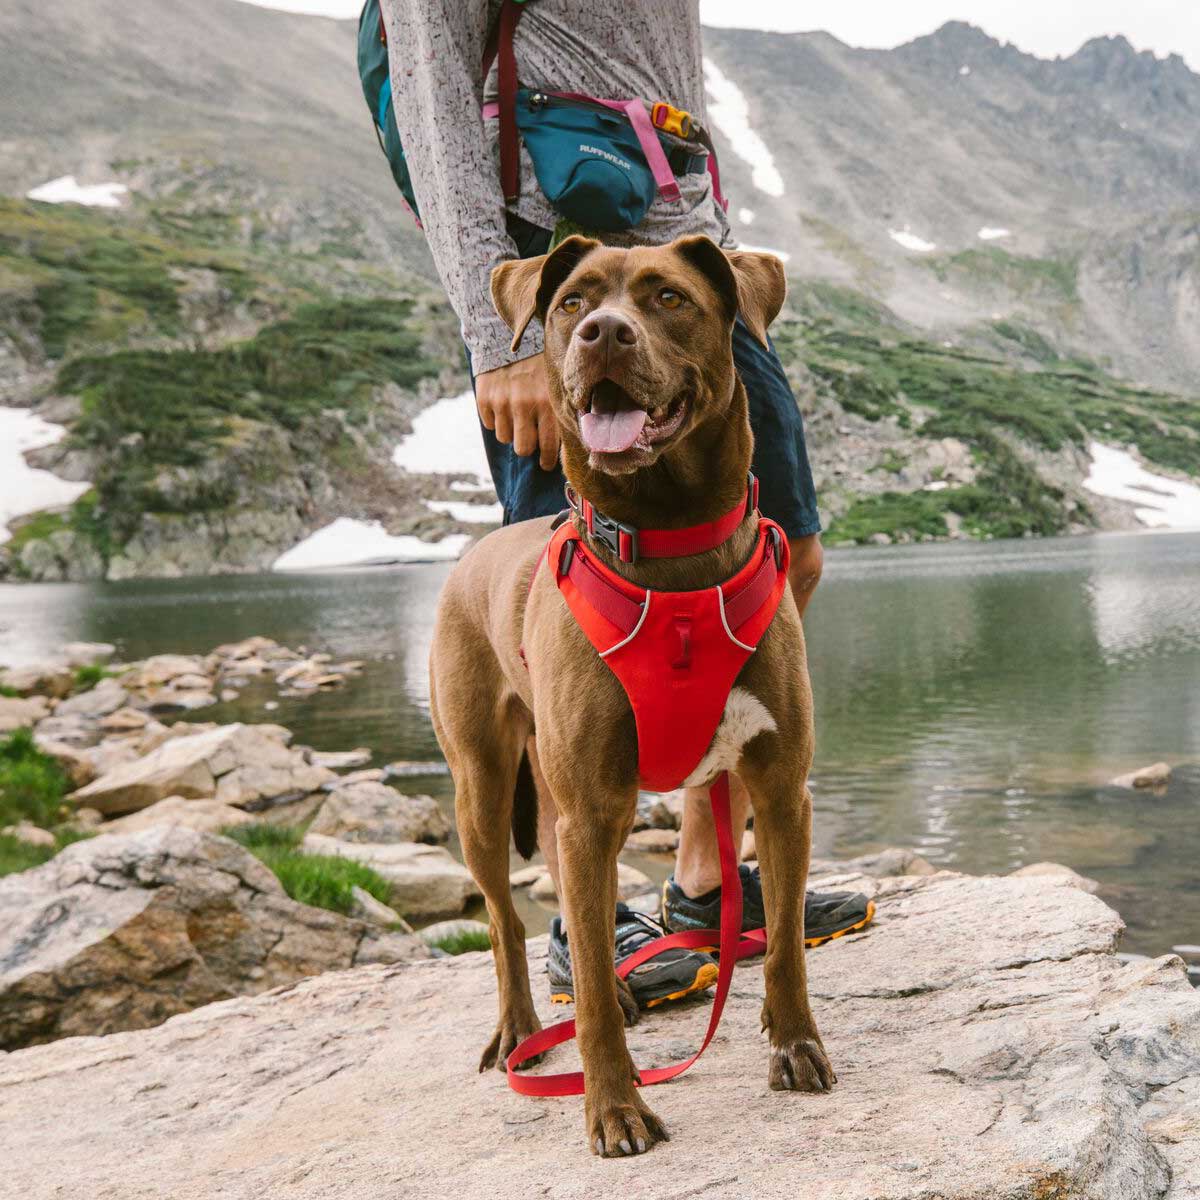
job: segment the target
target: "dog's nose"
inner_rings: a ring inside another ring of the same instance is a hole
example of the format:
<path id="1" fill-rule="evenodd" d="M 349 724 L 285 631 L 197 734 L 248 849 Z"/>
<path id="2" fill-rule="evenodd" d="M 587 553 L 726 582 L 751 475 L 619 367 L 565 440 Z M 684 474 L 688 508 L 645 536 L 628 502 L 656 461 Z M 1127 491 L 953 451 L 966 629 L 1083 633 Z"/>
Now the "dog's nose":
<path id="1" fill-rule="evenodd" d="M 637 344 L 637 330 L 620 312 L 609 309 L 599 309 L 588 316 L 575 330 L 575 336 L 595 350 L 605 350 L 610 354 L 622 352 Z"/>

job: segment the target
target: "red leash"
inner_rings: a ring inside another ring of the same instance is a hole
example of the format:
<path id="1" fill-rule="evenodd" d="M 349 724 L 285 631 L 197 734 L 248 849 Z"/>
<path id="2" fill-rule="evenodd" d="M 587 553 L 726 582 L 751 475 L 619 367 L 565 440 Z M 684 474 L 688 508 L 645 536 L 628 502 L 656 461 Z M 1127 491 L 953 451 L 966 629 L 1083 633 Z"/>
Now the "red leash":
<path id="1" fill-rule="evenodd" d="M 668 948 L 700 949 L 712 945 L 714 936 L 718 936 L 720 949 L 718 983 L 707 1030 L 700 1048 L 689 1059 L 664 1067 L 639 1071 L 638 1086 L 658 1084 L 682 1074 L 700 1058 L 718 1028 L 736 961 L 762 952 L 767 944 L 765 928 L 742 934 L 742 890 L 731 826 L 728 774 L 721 773 L 710 786 L 710 800 L 715 824 L 722 879 L 720 930 L 697 930 L 667 935 L 645 945 L 623 962 L 616 973 L 623 979 L 644 962 Z M 570 1019 L 540 1030 L 520 1043 L 506 1059 L 508 1085 L 516 1092 L 533 1096 L 564 1096 L 584 1094 L 585 1089 L 583 1072 L 572 1072 L 544 1075 L 520 1075 L 516 1068 L 533 1057 L 576 1037 L 576 1020 Z"/>

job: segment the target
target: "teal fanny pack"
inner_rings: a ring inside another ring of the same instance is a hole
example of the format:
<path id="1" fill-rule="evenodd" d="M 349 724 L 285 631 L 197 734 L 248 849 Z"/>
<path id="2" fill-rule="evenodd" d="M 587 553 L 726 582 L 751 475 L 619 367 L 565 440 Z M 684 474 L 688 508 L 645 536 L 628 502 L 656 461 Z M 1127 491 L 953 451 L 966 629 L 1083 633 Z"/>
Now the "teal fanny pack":
<path id="1" fill-rule="evenodd" d="M 651 165 L 644 145 L 645 131 L 639 131 L 624 111 L 601 103 L 521 89 L 517 92 L 516 121 L 542 191 L 559 215 L 585 228 L 608 232 L 625 230 L 640 224 L 661 189 L 666 199 L 679 199 L 676 175 L 705 171 L 707 155 L 689 153 L 684 147 L 672 146 L 652 130 L 650 134 L 667 173 L 666 187 Z M 645 116 L 645 106 L 638 102 L 639 111 Z"/>

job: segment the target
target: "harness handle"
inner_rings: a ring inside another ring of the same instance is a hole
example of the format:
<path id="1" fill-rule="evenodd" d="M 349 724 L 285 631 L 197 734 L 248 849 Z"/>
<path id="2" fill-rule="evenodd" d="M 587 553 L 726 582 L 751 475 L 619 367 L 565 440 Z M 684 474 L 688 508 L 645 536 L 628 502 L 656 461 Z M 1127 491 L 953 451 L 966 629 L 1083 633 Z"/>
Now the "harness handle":
<path id="1" fill-rule="evenodd" d="M 701 1056 L 717 1031 L 737 960 L 765 951 L 767 931 L 760 929 L 741 934 L 742 889 L 731 825 L 728 773 L 722 772 L 710 785 L 710 799 L 716 832 L 722 878 L 720 930 L 695 930 L 667 935 L 649 943 L 624 960 L 616 973 L 624 980 L 635 968 L 667 948 L 701 949 L 712 945 L 714 934 L 718 937 L 720 949 L 718 981 L 707 1030 L 699 1049 L 688 1059 L 667 1066 L 638 1071 L 637 1086 L 649 1086 L 670 1080 L 687 1071 Z M 518 1068 L 531 1058 L 576 1037 L 576 1023 L 573 1018 L 545 1028 L 523 1040 L 506 1059 L 507 1082 L 514 1092 L 535 1097 L 582 1095 L 586 1088 L 582 1071 L 542 1075 L 520 1074 Z"/>

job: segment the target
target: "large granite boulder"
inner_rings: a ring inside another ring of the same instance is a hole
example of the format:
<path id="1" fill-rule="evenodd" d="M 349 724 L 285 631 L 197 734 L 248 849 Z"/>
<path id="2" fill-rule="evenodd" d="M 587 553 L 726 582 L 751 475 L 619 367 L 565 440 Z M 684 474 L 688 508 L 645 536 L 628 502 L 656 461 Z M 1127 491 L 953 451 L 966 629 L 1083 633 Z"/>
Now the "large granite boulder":
<path id="1" fill-rule="evenodd" d="M 135 833 L 156 825 L 173 824 L 200 832 L 215 833 L 232 826 L 253 822 L 255 817 L 241 809 L 224 804 L 216 799 L 189 799 L 172 795 L 148 807 L 109 821 L 102 826 L 105 833 Z"/>
<path id="2" fill-rule="evenodd" d="M 415 843 L 380 843 L 352 842 L 309 832 L 302 843 L 302 849 L 307 853 L 350 858 L 369 866 L 387 880 L 391 888 L 391 904 L 407 919 L 459 915 L 472 899 L 480 897 L 481 893 L 467 869 L 441 847 Z"/>
<path id="3" fill-rule="evenodd" d="M 18 729 L 27 728 L 49 715 L 49 706 L 46 698 L 40 695 L 35 695 L 24 698 L 0 696 L 0 734 L 10 733 Z"/>
<path id="4" fill-rule="evenodd" d="M 167 797 L 202 798 L 214 797 L 224 804 L 253 810 L 270 807 L 274 802 L 295 800 L 315 791 L 334 776 L 331 771 L 308 763 L 301 751 L 291 749 L 270 729 L 264 730 L 252 725 L 235 724 L 189 733 L 187 726 L 173 726 L 165 740 L 143 757 L 116 768 L 71 794 L 72 800 L 110 815 L 139 810 Z"/>
<path id="5" fill-rule="evenodd" d="M 275 876 L 245 849 L 230 840 L 172 825 L 159 825 L 139 833 L 105 835 L 70 846 L 44 866 L 0 879 L 0 1048 L 9 1049 L 68 1036 L 101 1034 L 156 1025 L 172 1015 L 228 997 L 261 992 L 318 972 L 424 955 L 423 945 L 414 939 L 289 900 Z"/>
<path id="6" fill-rule="evenodd" d="M 1052 878 L 966 878 L 944 874 L 880 879 L 878 921 L 870 931 L 828 944 L 807 956 L 813 1003 L 839 1082 L 828 1096 L 773 1092 L 766 1086 L 768 1048 L 759 1031 L 764 976 L 758 959 L 739 964 L 719 1036 L 683 1081 L 645 1093 L 673 1137 L 633 1162 L 599 1160 L 587 1152 L 582 1099 L 546 1100 L 513 1095 L 501 1074 L 474 1069 L 497 1020 L 492 956 L 483 954 L 322 975 L 271 994 L 213 1005 L 141 1032 L 34 1047 L 0 1059 L 0 1129 L 20 1151 L 5 1162 L 5 1183 L 16 1196 L 158 1197 L 189 1200 L 437 1194 L 472 1200 L 506 1200 L 550 1193 L 558 1200 L 585 1200 L 614 1191 L 643 1199 L 797 1197 L 814 1200 L 1193 1200 L 1200 1188 L 1200 1000 L 1174 956 L 1125 967 L 1111 953 L 1121 922 L 1100 900 Z M 635 1064 L 661 1064 L 686 1055 L 700 1043 L 710 1007 L 694 1003 L 656 1009 L 627 1033 Z M 562 1017 L 547 1001 L 544 938 L 530 943 L 534 1001 L 546 1023 Z M 538 1071 L 572 1069 L 575 1053 L 558 1049 Z"/>
<path id="7" fill-rule="evenodd" d="M 448 840 L 451 824 L 434 799 L 426 795 L 407 795 L 379 782 L 364 781 L 339 786 L 328 796 L 310 827 L 310 832 L 353 842 L 412 842 L 439 843 Z"/>

